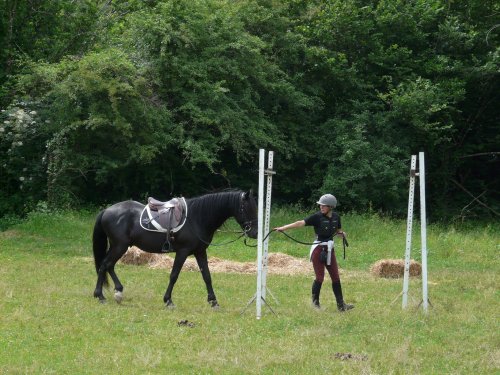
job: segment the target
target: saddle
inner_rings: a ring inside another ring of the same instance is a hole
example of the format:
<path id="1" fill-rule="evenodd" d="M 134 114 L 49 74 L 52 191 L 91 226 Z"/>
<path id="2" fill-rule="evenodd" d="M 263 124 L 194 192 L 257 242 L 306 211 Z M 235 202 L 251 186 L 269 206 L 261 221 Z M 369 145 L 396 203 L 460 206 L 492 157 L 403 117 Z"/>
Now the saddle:
<path id="1" fill-rule="evenodd" d="M 182 198 L 182 202 L 179 198 L 174 198 L 168 201 L 164 202 L 151 197 L 148 197 L 148 206 L 150 210 L 159 213 L 151 216 L 156 216 L 155 219 L 160 225 L 163 229 L 171 229 L 177 227 L 181 223 L 185 209 L 185 203 Z"/>
<path id="2" fill-rule="evenodd" d="M 163 252 L 171 251 L 171 244 L 170 242 L 174 240 L 172 234 L 180 230 L 186 222 L 187 214 L 187 206 L 184 198 L 174 198 L 165 202 L 149 197 L 148 202 L 141 214 L 140 221 L 141 227 L 146 230 L 150 231 L 166 233 L 166 241 L 162 249 Z"/>

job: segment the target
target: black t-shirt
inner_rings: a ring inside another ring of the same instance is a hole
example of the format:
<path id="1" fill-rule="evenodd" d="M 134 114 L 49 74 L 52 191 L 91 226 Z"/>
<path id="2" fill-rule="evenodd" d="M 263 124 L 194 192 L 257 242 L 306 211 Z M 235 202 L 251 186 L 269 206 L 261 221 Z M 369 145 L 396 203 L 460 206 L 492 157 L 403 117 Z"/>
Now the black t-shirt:
<path id="1" fill-rule="evenodd" d="M 316 213 L 304 219 L 306 226 L 313 226 L 317 236 L 317 240 L 323 242 L 327 241 L 332 240 L 337 230 L 341 228 L 341 223 L 340 216 L 336 212 L 332 212 L 332 217 L 330 218 L 320 212 L 316 212 Z"/>

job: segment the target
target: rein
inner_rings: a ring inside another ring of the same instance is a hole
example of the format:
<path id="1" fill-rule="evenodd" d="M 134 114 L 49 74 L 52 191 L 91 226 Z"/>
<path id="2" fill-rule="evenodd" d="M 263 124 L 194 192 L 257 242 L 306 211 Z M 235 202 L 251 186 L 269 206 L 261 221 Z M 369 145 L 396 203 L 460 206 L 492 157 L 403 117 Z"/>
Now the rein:
<path id="1" fill-rule="evenodd" d="M 213 244 L 204 240 L 193 230 L 193 232 L 197 239 L 203 243 L 209 246 L 222 246 L 230 244 L 235 242 L 244 236 L 247 236 L 247 232 L 250 231 L 253 220 L 243 223 L 245 224 L 245 228 L 237 238 L 233 240 L 229 240 L 229 241 L 217 244 Z M 245 239 L 245 245 L 246 243 L 246 237 Z M 186 224 L 188 224 L 189 225 L 187 221 Z"/>
<path id="2" fill-rule="evenodd" d="M 246 235 L 247 231 L 243 231 L 236 239 L 221 243 L 217 244 L 213 244 L 202 239 L 195 233 L 195 236 L 203 243 L 209 246 L 222 246 L 230 244 L 237 241 L 238 240 L 242 237 Z"/>

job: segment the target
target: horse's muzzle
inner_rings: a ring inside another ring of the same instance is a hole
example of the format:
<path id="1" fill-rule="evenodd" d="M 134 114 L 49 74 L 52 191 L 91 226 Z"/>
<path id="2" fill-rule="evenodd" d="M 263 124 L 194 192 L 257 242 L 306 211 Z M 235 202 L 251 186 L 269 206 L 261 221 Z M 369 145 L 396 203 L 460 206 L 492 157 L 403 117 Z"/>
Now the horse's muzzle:
<path id="1" fill-rule="evenodd" d="M 257 220 L 250 220 L 252 221 L 247 221 L 242 225 L 241 226 L 243 230 L 245 235 L 253 239 L 256 239 L 258 234 L 258 229 Z"/>
<path id="2" fill-rule="evenodd" d="M 247 236 L 253 239 L 256 239 L 257 237 L 257 228 L 252 227 L 247 231 L 246 232 Z"/>

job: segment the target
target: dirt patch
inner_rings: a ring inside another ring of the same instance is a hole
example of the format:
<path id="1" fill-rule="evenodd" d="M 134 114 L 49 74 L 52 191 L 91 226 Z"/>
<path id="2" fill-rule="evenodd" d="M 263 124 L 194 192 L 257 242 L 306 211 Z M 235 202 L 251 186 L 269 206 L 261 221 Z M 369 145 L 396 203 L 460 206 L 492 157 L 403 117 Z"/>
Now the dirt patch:
<path id="1" fill-rule="evenodd" d="M 281 253 L 270 253 L 268 256 L 268 274 L 286 275 L 309 274 L 312 272 L 310 262 L 304 259 L 297 258 Z M 153 254 L 145 252 L 136 247 L 130 247 L 121 259 L 120 262 L 125 264 L 140 265 L 146 264 L 150 267 L 156 269 L 172 269 L 174 258 L 168 255 L 157 254 Z M 225 260 L 214 257 L 209 257 L 208 261 L 209 267 L 211 272 L 222 273 L 231 273 L 256 274 L 256 262 L 237 262 Z M 199 271 L 195 258 L 189 257 L 183 266 L 183 270 L 194 271 Z"/>
<path id="2" fill-rule="evenodd" d="M 378 261 L 371 266 L 370 271 L 374 276 L 388 278 L 398 278 L 404 276 L 404 260 L 400 259 L 384 259 Z M 422 269 L 421 264 L 411 259 L 409 272 L 410 276 L 417 276 L 421 275 Z"/>
<path id="3" fill-rule="evenodd" d="M 16 230 L 6 230 L 8 231 L 0 232 L 0 238 L 10 239 L 15 238 L 22 237 L 22 233 L 20 231 Z"/>
<path id="4" fill-rule="evenodd" d="M 348 360 L 359 361 L 365 361 L 369 358 L 367 356 L 362 354 L 344 353 L 335 353 L 334 356 L 335 359 L 338 359 L 344 361 Z"/>
<path id="5" fill-rule="evenodd" d="M 184 326 L 191 328 L 193 328 L 195 327 L 195 323 L 191 322 L 187 320 L 182 320 L 177 323 L 177 324 L 179 327 Z"/>

